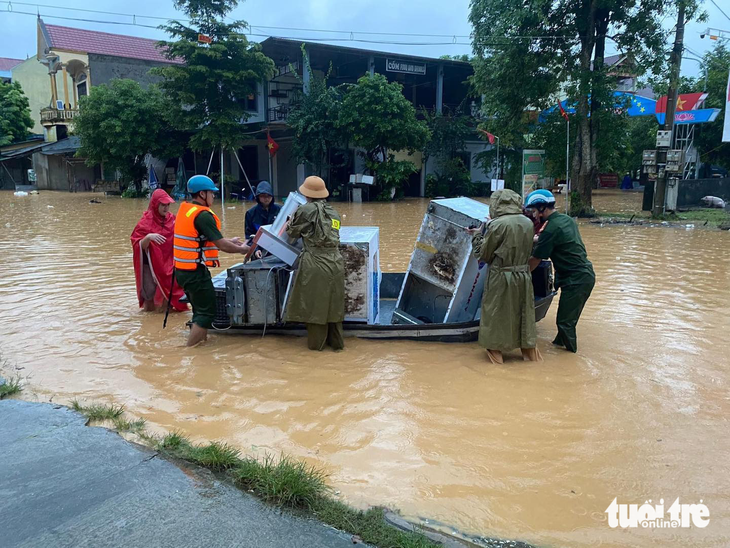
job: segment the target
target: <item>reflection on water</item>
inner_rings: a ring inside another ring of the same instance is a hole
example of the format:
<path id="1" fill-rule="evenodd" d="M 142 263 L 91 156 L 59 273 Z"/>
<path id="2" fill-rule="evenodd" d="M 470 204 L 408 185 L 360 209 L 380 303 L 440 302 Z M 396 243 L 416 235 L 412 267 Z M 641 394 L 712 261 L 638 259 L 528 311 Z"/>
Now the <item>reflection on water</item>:
<path id="1" fill-rule="evenodd" d="M 730 269 L 730 234 L 710 231 L 585 225 L 581 229 L 599 281 L 579 326 L 580 353 L 572 356 L 551 346 L 556 306 L 538 326 L 539 343 L 546 362 L 537 365 L 514 360 L 499 367 L 489 364 L 478 345 L 349 340 L 345 353 L 309 353 L 297 338 L 214 336 L 206 347 L 184 348 L 186 314 L 174 314 L 164 332 L 161 315 L 138 311 L 128 235 L 146 206 L 142 201 L 101 198 L 102 204 L 89 204 L 90 196 L 47 192 L 23 198 L 0 194 L 0 218 L 14 258 L 0 266 L 0 348 L 6 358 L 24 368 L 40 398 L 100 400 L 124 404 L 132 415 L 145 417 L 153 429 L 183 431 L 197 440 L 222 439 L 252 454 L 284 451 L 325 468 L 346 500 L 354 505 L 383 504 L 399 508 L 407 518 L 428 518 L 470 533 L 511 537 L 551 546 L 609 545 L 614 546 L 727 546 L 730 542 L 730 443 L 727 432 L 730 407 L 727 349 Z M 427 201 L 411 200 L 395 204 L 336 204 L 346 224 L 380 226 L 383 270 L 405 270 Z M 685 530 L 611 530 L 603 513 L 614 498 L 639 505 L 649 498 L 695 503 L 702 499 L 712 512 L 709 528 Z M 612 211 L 637 209 L 641 195 L 604 192 L 597 197 L 597 207 Z M 225 235 L 242 235 L 244 205 L 225 210 Z M 224 253 L 226 267 L 237 261 Z"/>

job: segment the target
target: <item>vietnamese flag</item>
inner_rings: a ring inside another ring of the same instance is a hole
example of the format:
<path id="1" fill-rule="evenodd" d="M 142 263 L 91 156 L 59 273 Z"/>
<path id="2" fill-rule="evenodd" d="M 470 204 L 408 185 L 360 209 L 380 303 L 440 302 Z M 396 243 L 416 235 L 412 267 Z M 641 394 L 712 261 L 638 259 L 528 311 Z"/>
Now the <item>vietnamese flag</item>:
<path id="1" fill-rule="evenodd" d="M 569 119 L 567 112 L 564 109 L 561 102 L 558 102 L 558 105 L 560 112 L 561 115 L 567 122 Z"/>
<path id="2" fill-rule="evenodd" d="M 493 145 L 495 142 L 496 136 L 484 130 L 480 129 L 479 130 L 479 131 L 486 135 L 490 144 Z"/>
<path id="3" fill-rule="evenodd" d="M 682 94 L 678 95 L 675 110 L 677 112 L 695 110 L 704 102 L 708 94 L 704 92 L 696 92 L 698 93 Z M 655 111 L 657 113 L 666 113 L 667 101 L 667 96 L 663 96 L 657 100 Z"/>
<path id="4" fill-rule="evenodd" d="M 276 154 L 277 150 L 278 152 L 279 146 L 277 142 L 272 138 L 268 132 L 267 133 L 267 147 L 271 158 L 272 157 Z"/>

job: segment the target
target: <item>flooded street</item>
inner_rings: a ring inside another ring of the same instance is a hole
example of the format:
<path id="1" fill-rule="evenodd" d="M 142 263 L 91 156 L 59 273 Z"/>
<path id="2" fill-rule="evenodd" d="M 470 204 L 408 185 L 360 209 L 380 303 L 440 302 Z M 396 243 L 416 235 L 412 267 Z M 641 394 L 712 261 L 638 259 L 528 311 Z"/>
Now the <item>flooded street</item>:
<path id="1" fill-rule="evenodd" d="M 348 503 L 360 507 L 378 504 L 400 509 L 405 517 L 453 527 L 466 534 L 514 538 L 546 546 L 730 546 L 730 359 L 727 352 L 730 333 L 730 232 L 582 224 L 581 231 L 597 274 L 597 285 L 578 326 L 579 352 L 576 356 L 552 347 L 557 300 L 537 331 L 545 363 L 535 364 L 506 359 L 504 366 L 491 366 L 479 345 L 348 340 L 344 353 L 309 353 L 303 339 L 268 336 L 264 339 L 213 334 L 208 344 L 191 350 L 184 347 L 188 313 L 172 314 L 167 330 L 162 329 L 162 314 L 145 314 L 137 307 L 129 235 L 147 205 L 145 201 L 51 192 L 21 198 L 0 193 L 0 218 L 8 248 L 0 272 L 0 351 L 12 366 L 17 363 L 30 386 L 22 397 L 67 403 L 74 398 L 123 404 L 131 416 L 146 418 L 152 431 L 179 430 L 197 441 L 223 440 L 252 455 L 285 452 L 321 467 L 330 474 L 330 482 Z M 381 266 L 384 271 L 405 271 L 428 201 L 410 200 L 395 204 L 334 204 L 346 225 L 373 225 L 381 227 Z M 619 503 L 643 504 L 645 500 L 707 504 L 711 519 L 706 529 L 610 529 L 604 512 L 616 496 Z M 598 209 L 622 211 L 640 210 L 641 194 L 603 193 L 596 197 Z M 243 236 L 245 205 L 224 210 L 224 235 Z M 241 258 L 222 254 L 225 267 Z"/>

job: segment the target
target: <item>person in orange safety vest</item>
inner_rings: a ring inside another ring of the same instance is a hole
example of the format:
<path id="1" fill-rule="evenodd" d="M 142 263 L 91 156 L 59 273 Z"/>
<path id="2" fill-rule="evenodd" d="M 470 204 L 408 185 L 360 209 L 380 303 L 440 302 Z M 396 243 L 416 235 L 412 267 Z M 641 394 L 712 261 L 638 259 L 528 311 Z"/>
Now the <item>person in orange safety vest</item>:
<path id="1" fill-rule="evenodd" d="M 178 283 L 184 290 L 193 308 L 192 326 L 187 342 L 187 346 L 193 346 L 207 339 L 207 332 L 212 326 L 216 313 L 216 297 L 209 268 L 221 266 L 218 257 L 219 250 L 230 253 L 247 254 L 250 248 L 236 237 L 231 239 L 224 238 L 221 232 L 221 222 L 211 209 L 218 188 L 208 176 L 196 175 L 189 179 L 187 187 L 193 202 L 182 202 L 176 217 L 174 231 L 174 258 L 175 276 Z"/>

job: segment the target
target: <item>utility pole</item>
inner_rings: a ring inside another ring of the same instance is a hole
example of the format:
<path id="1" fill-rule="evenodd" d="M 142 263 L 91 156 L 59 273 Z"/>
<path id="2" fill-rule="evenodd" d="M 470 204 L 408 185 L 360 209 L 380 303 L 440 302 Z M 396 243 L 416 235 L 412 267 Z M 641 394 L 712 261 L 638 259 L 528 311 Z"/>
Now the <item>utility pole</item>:
<path id="1" fill-rule="evenodd" d="M 673 131 L 682 55 L 685 20 L 685 0 L 678 0 L 678 18 L 675 39 L 670 62 L 670 78 L 664 124 L 662 130 L 670 132 L 669 146 L 657 147 L 657 167 L 667 164 L 667 150 L 673 147 Z M 661 176 L 657 178 L 656 191 L 654 197 L 653 216 L 657 217 L 664 214 L 668 173 L 665 169 Z"/>

